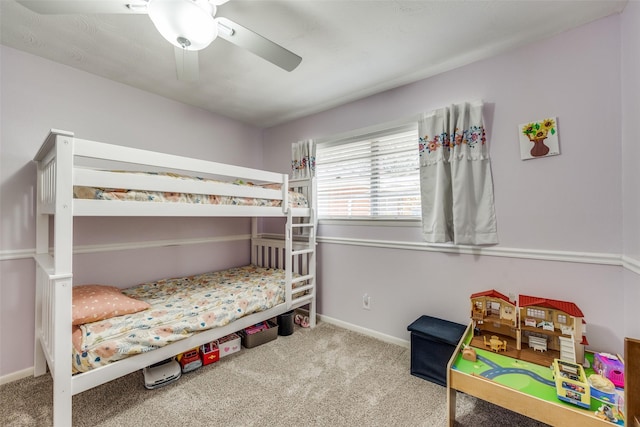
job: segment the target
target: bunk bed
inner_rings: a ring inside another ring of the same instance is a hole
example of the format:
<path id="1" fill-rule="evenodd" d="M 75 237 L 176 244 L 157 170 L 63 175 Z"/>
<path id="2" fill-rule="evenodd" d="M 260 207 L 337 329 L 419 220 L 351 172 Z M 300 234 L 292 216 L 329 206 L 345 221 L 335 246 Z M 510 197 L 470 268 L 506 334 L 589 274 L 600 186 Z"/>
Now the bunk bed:
<path id="1" fill-rule="evenodd" d="M 297 308 L 308 308 L 311 327 L 315 326 L 316 310 L 315 275 L 315 184 L 313 179 L 289 180 L 288 175 L 75 138 L 72 132 L 51 130 L 34 159 L 37 165 L 36 263 L 35 336 L 34 375 L 39 376 L 50 370 L 53 380 L 54 426 L 70 426 L 72 418 L 72 396 L 257 323 Z M 203 330 L 188 334 L 151 351 L 144 351 L 116 361 L 97 365 L 78 371 L 73 366 L 72 316 L 73 274 L 73 223 L 76 216 L 95 217 L 113 216 L 184 217 L 251 217 L 251 265 L 248 269 L 278 272 L 273 293 L 278 294 L 270 302 Z M 282 235 L 260 235 L 258 218 L 280 217 L 286 219 Z"/>

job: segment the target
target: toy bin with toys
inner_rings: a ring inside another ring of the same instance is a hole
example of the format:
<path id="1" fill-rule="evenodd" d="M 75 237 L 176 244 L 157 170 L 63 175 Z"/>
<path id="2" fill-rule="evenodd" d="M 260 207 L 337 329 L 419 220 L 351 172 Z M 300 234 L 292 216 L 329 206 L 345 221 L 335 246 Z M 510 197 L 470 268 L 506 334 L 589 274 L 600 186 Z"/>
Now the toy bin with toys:
<path id="1" fill-rule="evenodd" d="M 247 348 L 252 348 L 265 343 L 276 339 L 278 335 L 278 324 L 271 320 L 269 320 L 253 325 L 238 332 L 241 337 L 242 345 Z"/>
<path id="2" fill-rule="evenodd" d="M 594 353 L 593 369 L 598 374 L 610 380 L 615 387 L 624 387 L 624 366 L 617 356 L 607 353 Z"/>
<path id="3" fill-rule="evenodd" d="M 239 335 L 235 333 L 230 334 L 217 340 L 220 358 L 224 357 L 237 352 L 241 350 L 241 339 Z"/>
<path id="4" fill-rule="evenodd" d="M 220 354 L 217 342 L 211 342 L 205 344 L 200 347 L 200 350 L 202 355 L 202 359 L 203 365 L 208 365 L 218 361 L 220 357 Z"/>

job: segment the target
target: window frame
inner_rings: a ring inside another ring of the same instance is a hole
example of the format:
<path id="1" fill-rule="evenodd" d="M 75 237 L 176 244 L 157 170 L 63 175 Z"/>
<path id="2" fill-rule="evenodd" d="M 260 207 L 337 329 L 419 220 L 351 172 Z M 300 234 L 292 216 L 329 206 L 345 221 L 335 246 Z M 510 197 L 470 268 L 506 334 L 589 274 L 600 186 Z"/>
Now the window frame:
<path id="1" fill-rule="evenodd" d="M 409 120 L 405 120 L 388 123 L 374 127 L 356 130 L 326 138 L 316 141 L 316 178 L 321 167 L 322 158 L 320 153 L 323 148 L 331 148 L 343 145 L 356 143 L 408 132 L 415 132 L 416 183 L 418 188 L 418 197 L 420 197 L 419 189 L 420 183 L 419 173 L 418 126 L 417 120 L 413 119 Z M 319 208 L 317 215 L 319 224 L 334 225 L 388 226 L 402 226 L 417 227 L 421 222 L 421 209 L 419 204 L 417 215 L 379 215 L 359 216 L 321 215 Z M 372 195 L 379 190 L 379 186 L 371 185 Z M 378 199 L 372 198 L 371 202 L 373 206 Z M 376 203 L 376 207 L 372 206 L 371 211 L 380 207 Z M 321 191 L 320 185 L 318 181 L 318 195 Z M 379 175 L 374 178 L 379 180 Z"/>

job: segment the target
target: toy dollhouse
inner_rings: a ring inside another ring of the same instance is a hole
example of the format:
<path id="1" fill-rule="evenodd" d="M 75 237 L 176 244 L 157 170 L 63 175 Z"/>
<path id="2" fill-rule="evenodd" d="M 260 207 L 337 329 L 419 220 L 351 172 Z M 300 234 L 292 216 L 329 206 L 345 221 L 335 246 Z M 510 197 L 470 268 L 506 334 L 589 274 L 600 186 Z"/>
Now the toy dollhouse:
<path id="1" fill-rule="evenodd" d="M 517 352 L 521 350 L 523 341 L 527 344 L 529 349 L 543 353 L 549 350 L 554 350 L 560 353 L 560 359 L 580 364 L 584 363 L 584 348 L 588 343 L 585 336 L 586 330 L 582 312 L 574 303 L 544 298 L 522 295 L 516 301 L 495 290 L 489 290 L 471 295 L 471 317 L 475 330 L 489 334 L 496 334 L 514 339 Z M 507 349 L 505 345 L 497 348 Z"/>
<path id="2" fill-rule="evenodd" d="M 515 302 L 511 302 L 508 297 L 495 290 L 491 290 L 471 295 L 471 302 L 472 308 L 471 317 L 475 324 L 479 329 L 510 335 L 508 332 L 517 329 L 517 308 Z"/>
<path id="3" fill-rule="evenodd" d="M 584 364 L 584 347 L 589 344 L 585 335 L 586 329 L 582 311 L 574 303 L 530 296 L 520 295 L 518 302 L 519 306 L 521 323 L 520 325 L 521 339 L 526 339 L 531 347 L 534 341 L 534 350 L 536 341 L 540 343 L 545 342 L 548 349 L 560 351 L 560 359 Z"/>

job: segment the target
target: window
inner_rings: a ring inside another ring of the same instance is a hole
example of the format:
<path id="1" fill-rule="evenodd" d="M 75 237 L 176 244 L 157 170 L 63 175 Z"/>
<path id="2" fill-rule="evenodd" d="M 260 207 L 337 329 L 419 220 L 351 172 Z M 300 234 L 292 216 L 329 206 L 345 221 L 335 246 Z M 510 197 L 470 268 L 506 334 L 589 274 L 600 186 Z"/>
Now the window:
<path id="1" fill-rule="evenodd" d="M 557 319 L 558 323 L 567 324 L 567 316 L 562 314 L 558 314 L 557 317 Z"/>
<path id="2" fill-rule="evenodd" d="M 353 219 L 417 219 L 421 217 L 418 139 L 417 124 L 411 124 L 359 136 L 333 140 L 318 144 L 316 156 L 316 171 L 318 194 L 318 218 Z"/>
<path id="3" fill-rule="evenodd" d="M 540 309 L 528 308 L 527 309 L 527 315 L 528 317 L 532 317 L 540 319 L 545 319 L 545 311 Z"/>

